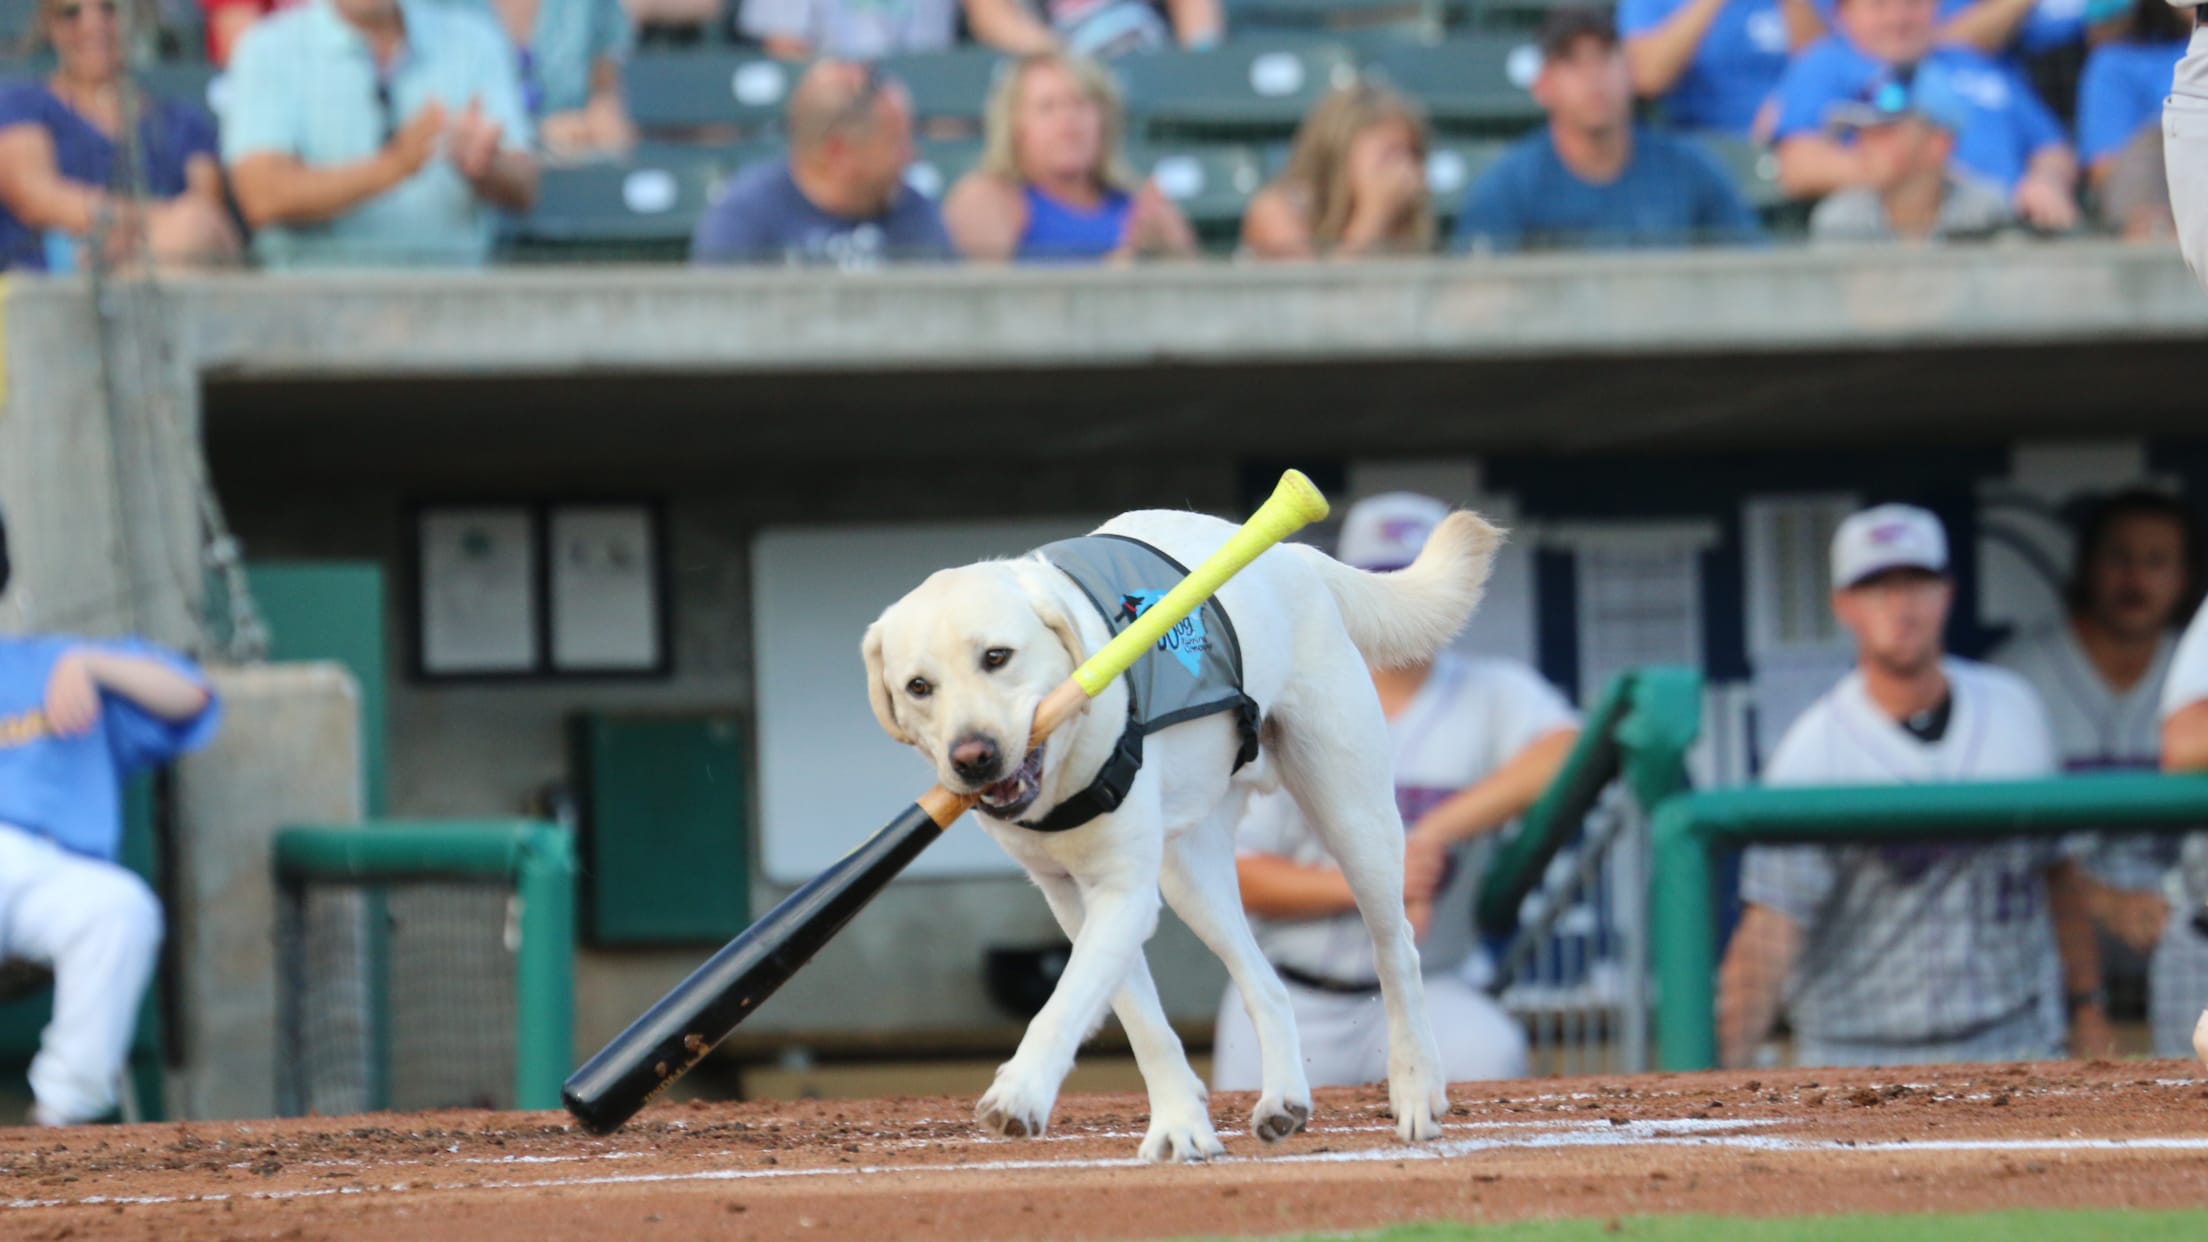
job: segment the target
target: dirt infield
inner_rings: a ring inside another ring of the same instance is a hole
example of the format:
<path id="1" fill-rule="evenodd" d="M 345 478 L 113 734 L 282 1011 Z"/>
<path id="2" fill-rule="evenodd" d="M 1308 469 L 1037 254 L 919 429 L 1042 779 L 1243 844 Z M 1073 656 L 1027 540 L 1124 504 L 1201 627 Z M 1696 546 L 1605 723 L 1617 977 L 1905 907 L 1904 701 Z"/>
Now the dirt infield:
<path id="1" fill-rule="evenodd" d="M 984 1140 L 967 1119 L 971 1099 L 698 1104 L 656 1109 L 613 1138 L 589 1138 L 556 1114 L 448 1113 L 0 1132 L 0 1236 L 8 1239 L 405 1238 L 492 1240 L 828 1237 L 875 1240 L 1170 1237 L 1351 1228 L 1432 1217 L 1481 1220 L 1698 1211 L 1763 1215 L 2078 1206 L 2208 1206 L 2208 1083 L 2191 1062 L 2130 1062 L 1863 1072 L 1803 1071 L 1460 1084 L 1443 1140 L 1412 1148 L 1394 1141 L 1378 1089 L 1322 1091 L 1311 1131 L 1265 1152 L 1241 1128 L 1246 1096 L 1213 1100 L 1230 1158 L 1206 1167 L 1148 1167 L 1132 1160 L 1145 1112 L 1140 1096 L 1091 1096 L 1062 1101 L 1052 1134 L 1042 1140 Z"/>

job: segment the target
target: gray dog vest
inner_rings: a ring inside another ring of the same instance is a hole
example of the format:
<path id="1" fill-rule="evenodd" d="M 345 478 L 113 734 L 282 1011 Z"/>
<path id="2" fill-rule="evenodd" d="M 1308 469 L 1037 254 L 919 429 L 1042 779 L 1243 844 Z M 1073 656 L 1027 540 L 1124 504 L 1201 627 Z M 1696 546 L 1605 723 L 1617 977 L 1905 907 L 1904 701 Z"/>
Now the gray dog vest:
<path id="1" fill-rule="evenodd" d="M 1243 691 L 1243 672 L 1238 639 L 1229 616 L 1214 596 L 1175 626 L 1121 676 L 1129 690 L 1129 717 L 1117 746 L 1092 783 L 1035 822 L 1020 821 L 1022 827 L 1040 831 L 1065 831 L 1115 809 L 1123 801 L 1141 765 L 1144 736 L 1175 724 L 1213 714 L 1235 712 L 1241 739 L 1235 770 L 1257 757 L 1259 708 Z M 1115 637 L 1189 573 L 1177 561 L 1149 544 L 1126 536 L 1103 534 L 1060 541 L 1040 548 L 1037 554 L 1073 579 Z"/>

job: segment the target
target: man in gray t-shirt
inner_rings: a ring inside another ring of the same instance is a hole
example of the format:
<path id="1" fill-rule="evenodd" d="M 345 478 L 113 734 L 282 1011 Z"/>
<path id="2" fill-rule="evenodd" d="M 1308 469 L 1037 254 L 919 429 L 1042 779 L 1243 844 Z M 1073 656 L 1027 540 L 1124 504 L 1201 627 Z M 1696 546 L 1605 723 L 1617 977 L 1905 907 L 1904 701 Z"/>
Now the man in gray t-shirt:
<path id="1" fill-rule="evenodd" d="M 1850 136 L 1874 179 L 1871 184 L 1836 192 L 1819 203 L 1810 218 L 1811 237 L 1816 242 L 1874 242 L 1984 238 L 2016 225 L 2015 214 L 2002 188 L 1977 179 L 1953 161 L 1956 130 L 1967 116 L 1967 105 L 1936 66 L 1922 66 L 1909 79 L 1875 79 L 1859 98 L 1834 105 L 1826 122 L 1838 133 Z"/>
<path id="2" fill-rule="evenodd" d="M 906 259 L 939 260 L 951 257 L 951 244 L 934 204 L 905 183 L 902 175 L 912 159 L 912 109 L 904 87 L 868 65 L 824 59 L 808 69 L 793 90 L 786 114 L 789 158 L 747 168 L 722 186 L 696 228 L 690 253 L 693 263 L 792 263 L 862 269 Z"/>

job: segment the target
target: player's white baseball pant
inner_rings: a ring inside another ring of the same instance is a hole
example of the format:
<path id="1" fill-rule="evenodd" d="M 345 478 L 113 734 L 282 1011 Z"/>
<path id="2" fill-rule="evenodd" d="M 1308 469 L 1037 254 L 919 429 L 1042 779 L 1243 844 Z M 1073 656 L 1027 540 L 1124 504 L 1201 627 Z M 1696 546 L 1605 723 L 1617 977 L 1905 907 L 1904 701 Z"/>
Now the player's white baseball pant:
<path id="1" fill-rule="evenodd" d="M 2179 63 L 2163 114 L 2164 154 L 2173 216 L 2185 260 L 2197 278 L 2208 284 L 2208 31 L 2195 30 L 2185 57 Z"/>
<path id="2" fill-rule="evenodd" d="M 1387 1025 L 1380 995 L 1345 995 L 1315 990 L 1290 982 L 1288 988 L 1310 1082 L 1313 1087 L 1355 1085 L 1381 1081 L 1387 1077 Z M 1448 974 L 1424 976 L 1426 1003 L 1446 1078 L 1452 1082 L 1524 1077 L 1527 1073 L 1527 1047 L 1522 1029 L 1489 996 Z M 1214 1091 L 1253 1090 L 1260 1088 L 1261 1066 L 1257 1036 L 1237 991 L 1230 986 L 1222 1000 L 1214 1038 L 1212 1080 Z"/>
<path id="3" fill-rule="evenodd" d="M 121 866 L 73 855 L 46 839 L 0 824 L 0 957 L 23 958 L 48 967 L 55 977 L 54 1012 L 28 1073 L 40 1121 L 66 1125 L 98 1118 L 116 1107 L 117 1088 L 143 995 L 152 974 L 162 936 L 162 915 L 157 899 L 137 876 Z"/>

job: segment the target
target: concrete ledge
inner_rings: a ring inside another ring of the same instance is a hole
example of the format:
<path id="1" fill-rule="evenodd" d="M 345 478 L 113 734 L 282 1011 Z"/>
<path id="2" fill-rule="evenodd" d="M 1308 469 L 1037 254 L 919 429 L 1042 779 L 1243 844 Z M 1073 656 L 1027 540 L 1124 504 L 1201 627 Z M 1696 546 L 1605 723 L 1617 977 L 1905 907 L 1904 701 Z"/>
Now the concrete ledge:
<path id="1" fill-rule="evenodd" d="M 2208 300 L 2172 248 L 2093 243 L 1582 255 L 1298 265 L 1203 264 L 1133 270 L 910 269 L 868 274 L 651 268 L 510 269 L 478 273 L 243 274 L 171 278 L 161 285 L 187 366 L 220 376 L 420 376 L 672 371 L 896 370 L 1241 361 L 1483 357 L 1960 345 L 2208 335 Z M 77 281 L 11 281 L 10 328 L 52 316 L 83 325 L 89 291 Z"/>

